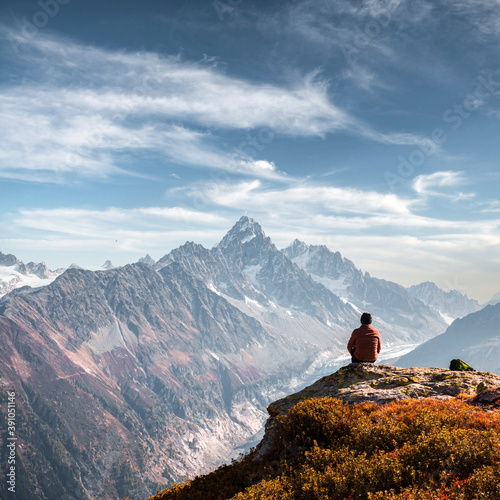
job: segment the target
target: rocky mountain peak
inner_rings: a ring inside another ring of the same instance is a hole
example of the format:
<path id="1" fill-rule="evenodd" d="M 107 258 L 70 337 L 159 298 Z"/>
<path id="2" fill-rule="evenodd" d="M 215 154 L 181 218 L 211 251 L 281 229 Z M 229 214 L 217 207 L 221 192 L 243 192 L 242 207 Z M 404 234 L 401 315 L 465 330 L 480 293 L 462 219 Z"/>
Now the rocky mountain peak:
<path id="1" fill-rule="evenodd" d="M 50 271 L 44 262 L 37 263 L 33 262 L 26 264 L 20 260 L 15 256 L 11 254 L 4 254 L 0 252 L 0 296 L 10 292 L 15 289 L 25 286 L 29 286 L 35 288 L 47 285 L 58 275 L 63 271 Z"/>
<path id="2" fill-rule="evenodd" d="M 156 263 L 156 262 L 148 253 L 146 256 L 139 259 L 138 262 L 139 263 L 151 266 L 152 268 Z"/>
<path id="3" fill-rule="evenodd" d="M 306 243 L 296 238 L 289 246 L 284 249 L 284 253 L 291 259 L 296 258 L 304 254 L 308 251 L 309 247 Z"/>
<path id="4" fill-rule="evenodd" d="M 106 261 L 101 267 L 102 269 L 107 270 L 114 269 L 115 267 L 110 260 L 106 260 Z"/>
<path id="5" fill-rule="evenodd" d="M 39 263 L 29 262 L 26 266 L 27 269 L 29 273 L 37 276 L 42 279 L 50 279 L 53 275 L 44 262 Z"/>
<path id="6" fill-rule="evenodd" d="M 10 254 L 4 254 L 0 251 L 0 266 L 12 266 L 21 264 L 21 260 L 20 262 L 14 255 Z"/>
<path id="7" fill-rule="evenodd" d="M 421 301 L 425 304 L 433 307 L 440 311 L 443 316 L 452 319 L 459 318 L 477 311 L 481 308 L 477 300 L 469 299 L 466 295 L 457 290 L 452 290 L 447 292 L 438 287 L 435 283 L 427 281 L 417 285 L 411 286 L 408 290 L 411 295 Z"/>
<path id="8" fill-rule="evenodd" d="M 263 240 L 267 237 L 266 236 L 261 226 L 252 218 L 243 215 L 240 219 L 225 236 L 219 244 L 219 248 L 227 248 L 247 243 L 257 237 Z"/>

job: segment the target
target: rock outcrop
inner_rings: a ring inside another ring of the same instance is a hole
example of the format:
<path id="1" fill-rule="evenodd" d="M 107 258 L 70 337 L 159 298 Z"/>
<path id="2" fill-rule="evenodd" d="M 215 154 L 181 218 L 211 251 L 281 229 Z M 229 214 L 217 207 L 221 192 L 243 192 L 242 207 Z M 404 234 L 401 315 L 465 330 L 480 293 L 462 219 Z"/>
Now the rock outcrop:
<path id="1" fill-rule="evenodd" d="M 410 499 L 429 500 L 440 498 L 500 498 L 500 454 L 499 449 L 500 413 L 496 409 L 500 401 L 500 376 L 485 372 L 460 372 L 434 368 L 407 368 L 361 363 L 346 366 L 297 393 L 274 402 L 267 408 L 270 415 L 264 438 L 258 447 L 241 459 L 205 475 L 158 493 L 149 500 L 266 500 L 270 498 L 293 500 L 300 498 L 343 500 L 347 498 L 406 500 Z"/>
<path id="2" fill-rule="evenodd" d="M 277 417 L 284 415 L 299 402 L 315 398 L 330 397 L 339 399 L 346 403 L 354 403 L 373 402 L 382 404 L 407 399 L 432 398 L 443 399 L 456 397 L 467 398 L 473 404 L 493 407 L 499 405 L 500 393 L 500 376 L 485 372 L 465 372 L 446 370 L 438 368 L 404 368 L 366 363 L 351 363 L 332 374 L 324 377 L 305 389 L 274 402 L 268 408 L 269 418 L 267 422 L 265 435 L 258 447 L 257 457 L 263 457 L 273 446 L 274 441 L 279 438 L 274 432 L 274 425 Z"/>

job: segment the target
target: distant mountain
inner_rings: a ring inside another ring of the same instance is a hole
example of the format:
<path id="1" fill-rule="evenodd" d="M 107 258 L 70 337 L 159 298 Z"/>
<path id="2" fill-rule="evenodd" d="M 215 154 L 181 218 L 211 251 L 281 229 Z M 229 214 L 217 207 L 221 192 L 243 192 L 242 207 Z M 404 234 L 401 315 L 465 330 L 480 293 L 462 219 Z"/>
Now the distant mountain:
<path id="1" fill-rule="evenodd" d="M 383 334 L 386 345 L 417 344 L 445 330 L 447 325 L 443 317 L 434 309 L 413 296 L 407 289 L 396 283 L 372 277 L 369 273 L 364 273 L 355 266 L 353 262 L 345 258 L 338 252 L 333 252 L 325 246 L 308 245 L 296 239 L 292 244 L 282 251 L 293 262 L 308 273 L 315 281 L 322 284 L 332 292 L 339 296 L 347 304 L 352 305 L 358 313 L 367 310 L 375 317 L 375 322 Z"/>
<path id="2" fill-rule="evenodd" d="M 479 310 L 481 306 L 478 301 L 469 298 L 457 290 L 453 290 L 446 292 L 441 289 L 435 284 L 431 282 L 425 282 L 418 285 L 411 286 L 408 290 L 412 296 L 420 300 L 430 307 L 439 311 L 442 315 L 450 324 L 454 319 L 463 317 Z"/>
<path id="3" fill-rule="evenodd" d="M 478 370 L 487 371 L 500 374 L 500 303 L 493 306 L 488 306 L 481 310 L 454 321 L 444 333 L 428 341 L 402 357 L 395 363 L 399 366 L 406 367 L 415 366 L 448 368 L 451 359 L 460 358 Z"/>
<path id="4" fill-rule="evenodd" d="M 146 256 L 139 259 L 138 262 L 139 263 L 145 264 L 150 266 L 153 267 L 156 263 L 156 262 L 148 253 Z"/>
<path id="5" fill-rule="evenodd" d="M 4 254 L 0 252 L 0 297 L 17 288 L 24 286 L 36 287 L 45 286 L 51 282 L 62 272 L 62 270 L 54 271 L 50 271 L 44 262 L 40 263 L 29 262 L 27 265 L 11 254 Z"/>
<path id="6" fill-rule="evenodd" d="M 255 220 L 243 216 L 212 250 L 191 242 L 169 252 L 157 262 L 146 256 L 142 262 L 108 270 L 88 271 L 73 265 L 46 287 L 15 289 L 0 299 L 0 384 L 15 390 L 20 416 L 19 437 L 23 445 L 19 469 L 23 479 L 18 498 L 109 499 L 146 496 L 162 484 L 208 470 L 235 455 L 255 439 L 265 422 L 267 404 L 347 362 L 346 342 L 353 328 L 358 327 L 360 312 L 368 308 L 382 334 L 384 356 L 389 357 L 446 330 L 446 324 L 441 315 L 414 297 L 402 286 L 359 272 L 352 262 L 324 247 L 309 246 L 298 242 L 281 252 Z M 21 266 L 14 256 L 4 256 L 5 267 Z"/>
<path id="7" fill-rule="evenodd" d="M 160 269 L 176 261 L 186 270 L 203 281 L 207 287 L 226 299 L 246 314 L 255 318 L 269 331 L 288 338 L 288 342 L 296 343 L 331 358 L 344 353 L 346 340 L 352 326 L 359 323 L 359 314 L 353 308 L 312 278 L 278 250 L 256 221 L 243 216 L 217 246 L 209 250 L 195 243 L 189 242 L 160 259 L 156 264 L 156 269 Z"/>
<path id="8" fill-rule="evenodd" d="M 106 261 L 101 267 L 101 269 L 108 270 L 113 269 L 115 267 L 110 260 L 106 260 Z"/>
<path id="9" fill-rule="evenodd" d="M 492 299 L 485 304 L 483 305 L 495 305 L 499 303 L 500 303 L 500 292 L 497 292 L 492 298 Z"/>
<path id="10" fill-rule="evenodd" d="M 23 448 L 20 476 L 24 479 L 19 498 L 114 498 L 127 495 L 144 496 L 160 484 L 215 466 L 260 430 L 265 419 L 265 408 L 273 396 L 290 390 L 314 359 L 314 351 L 265 329 L 254 319 L 244 314 L 177 264 L 173 263 L 157 272 L 147 265 L 136 264 L 106 271 L 68 270 L 47 287 L 14 291 L 0 301 L 0 372 L 2 384 L 16 391 L 19 414 L 24 418 L 18 432 Z"/>

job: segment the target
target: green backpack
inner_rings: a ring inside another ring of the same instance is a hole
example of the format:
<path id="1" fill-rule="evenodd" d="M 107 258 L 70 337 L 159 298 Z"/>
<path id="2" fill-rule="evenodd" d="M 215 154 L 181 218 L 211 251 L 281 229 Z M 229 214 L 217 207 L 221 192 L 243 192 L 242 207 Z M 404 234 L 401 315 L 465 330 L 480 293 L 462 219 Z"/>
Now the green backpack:
<path id="1" fill-rule="evenodd" d="M 475 372 L 476 370 L 466 363 L 460 359 L 452 359 L 450 363 L 450 370 L 459 371 L 471 371 Z"/>

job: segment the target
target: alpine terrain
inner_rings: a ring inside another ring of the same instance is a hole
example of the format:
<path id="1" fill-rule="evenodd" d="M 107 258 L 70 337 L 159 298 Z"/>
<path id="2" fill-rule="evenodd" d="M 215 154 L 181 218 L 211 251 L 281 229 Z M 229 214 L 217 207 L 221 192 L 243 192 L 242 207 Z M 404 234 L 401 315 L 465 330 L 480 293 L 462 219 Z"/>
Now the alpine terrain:
<path id="1" fill-rule="evenodd" d="M 370 309 L 382 334 L 385 359 L 392 358 L 446 330 L 447 323 L 438 310 L 421 301 L 402 286 L 361 273 L 353 263 L 324 247 L 308 246 L 297 241 L 280 251 L 254 220 L 243 216 L 212 250 L 189 241 L 155 262 L 149 255 L 137 263 L 116 268 L 108 261 L 102 270 L 90 271 L 73 266 L 58 276 L 46 277 L 48 285 L 36 288 L 24 287 L 13 289 L 0 299 L 0 384 L 2 388 L 1 413 L 5 417 L 7 392 L 15 392 L 17 422 L 17 474 L 24 479 L 18 482 L 16 498 L 114 499 L 118 497 L 145 497 L 169 483 L 213 469 L 259 440 L 266 418 L 267 405 L 347 363 L 346 343 L 352 329 L 358 326 L 360 311 Z M 16 257 L 2 255 L 2 267 L 27 277 Z M 5 435 L 1 434 L 1 453 L 6 454 Z M 5 497 L 5 483 L 0 483 L 0 497 Z M 29 274 L 41 269 L 26 265 Z"/>
<path id="2" fill-rule="evenodd" d="M 44 262 L 38 263 L 30 262 L 26 264 L 21 261 L 11 254 L 4 254 L 0 252 L 0 297 L 15 289 L 23 286 L 38 287 L 47 285 L 57 276 L 63 272 L 63 269 L 52 271 L 48 269 Z"/>

